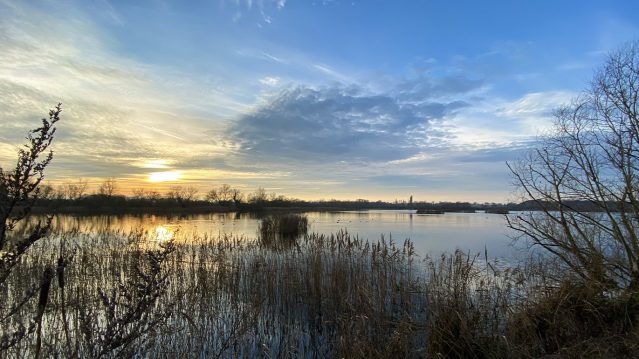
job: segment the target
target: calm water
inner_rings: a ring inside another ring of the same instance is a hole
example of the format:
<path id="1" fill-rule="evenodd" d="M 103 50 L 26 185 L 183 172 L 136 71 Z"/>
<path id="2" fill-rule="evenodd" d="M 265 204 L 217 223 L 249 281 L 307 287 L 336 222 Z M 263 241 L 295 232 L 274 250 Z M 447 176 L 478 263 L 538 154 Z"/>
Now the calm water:
<path id="1" fill-rule="evenodd" d="M 370 210 L 372 211 L 307 212 L 311 232 L 330 234 L 344 229 L 361 238 L 376 240 L 382 235 L 387 239 L 392 237 L 394 241 L 401 242 L 408 237 L 412 240 L 418 253 L 436 255 L 459 248 L 466 251 L 483 253 L 485 247 L 488 251 L 489 256 L 507 258 L 520 255 L 520 251 L 512 247 L 504 215 L 477 213 L 449 213 L 438 215 L 417 215 L 412 211 Z M 218 234 L 225 233 L 255 238 L 261 216 L 247 213 L 216 213 L 212 214 L 181 216 L 134 215 L 116 216 L 83 216 L 59 215 L 54 219 L 54 225 L 57 229 L 86 231 L 115 230 L 128 231 L 139 228 L 161 236 L 172 236 L 176 230 L 182 235 L 199 234 Z"/>

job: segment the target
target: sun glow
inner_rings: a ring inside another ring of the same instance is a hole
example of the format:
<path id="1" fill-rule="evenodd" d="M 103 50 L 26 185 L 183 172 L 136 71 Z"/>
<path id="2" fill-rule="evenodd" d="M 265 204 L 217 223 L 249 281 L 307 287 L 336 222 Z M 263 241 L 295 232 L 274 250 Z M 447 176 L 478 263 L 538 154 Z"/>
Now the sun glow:
<path id="1" fill-rule="evenodd" d="M 160 182 L 175 181 L 179 179 L 180 177 L 180 172 L 174 171 L 164 171 L 162 172 L 153 172 L 149 174 L 148 180 L 151 182 Z"/>

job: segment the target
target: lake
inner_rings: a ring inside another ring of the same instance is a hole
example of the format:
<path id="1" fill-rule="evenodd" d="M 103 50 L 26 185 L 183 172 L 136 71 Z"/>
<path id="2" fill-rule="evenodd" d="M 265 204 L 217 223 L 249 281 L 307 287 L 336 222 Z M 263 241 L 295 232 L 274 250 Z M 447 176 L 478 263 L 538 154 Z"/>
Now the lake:
<path id="1" fill-rule="evenodd" d="M 412 240 L 418 254 L 437 255 L 459 249 L 473 253 L 483 253 L 486 247 L 490 257 L 510 258 L 519 256 L 520 252 L 511 245 L 511 232 L 506 226 L 506 221 L 503 215 L 480 213 L 450 213 L 431 215 L 419 215 L 409 210 L 370 210 L 362 211 L 306 212 L 310 226 L 309 232 L 328 234 L 344 230 L 354 235 L 371 240 L 377 240 L 383 235 L 386 240 L 390 238 L 399 243 L 408 237 Z M 180 216 L 141 215 L 105 216 L 85 216 L 57 215 L 54 220 L 54 228 L 64 230 L 78 230 L 84 232 L 95 232 L 105 230 L 119 230 L 127 232 L 133 229 L 142 229 L 161 237 L 171 237 L 178 231 L 181 237 L 196 234 L 231 234 L 252 238 L 256 237 L 261 215 L 250 213 L 212 213 L 207 214 Z"/>

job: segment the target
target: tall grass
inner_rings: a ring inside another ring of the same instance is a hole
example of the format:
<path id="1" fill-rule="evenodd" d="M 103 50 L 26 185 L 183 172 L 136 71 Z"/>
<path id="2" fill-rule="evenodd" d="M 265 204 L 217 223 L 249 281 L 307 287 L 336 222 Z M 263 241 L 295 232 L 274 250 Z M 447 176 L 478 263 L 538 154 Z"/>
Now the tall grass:
<path id="1" fill-rule="evenodd" d="M 378 241 L 366 241 L 344 231 L 331 235 L 306 234 L 298 239 L 294 248 L 274 251 L 261 240 L 224 235 L 187 237 L 178 234 L 172 241 L 158 240 L 148 233 L 57 233 L 37 243 L 0 291 L 1 303 L 12 303 L 40 286 L 43 270 L 54 263 L 47 304 L 38 303 L 36 290 L 31 301 L 20 309 L 25 314 L 42 312 L 40 335 L 30 334 L 15 347 L 0 354 L 4 357 L 96 357 L 251 357 L 290 358 L 297 357 L 396 358 L 438 357 L 460 358 L 537 357 L 547 355 L 575 355 L 588 348 L 590 354 L 607 339 L 614 338 L 615 347 L 606 349 L 605 354 L 626 355 L 636 349 L 637 297 L 616 298 L 566 286 L 547 274 L 554 268 L 531 260 L 516 268 L 458 251 L 438 258 L 418 258 L 409 240 L 399 244 L 381 237 Z M 0 328 L 6 334 L 16 328 Z"/>
<path id="2" fill-rule="evenodd" d="M 309 225 L 307 216 L 298 214 L 282 214 L 278 215 L 273 215 L 263 218 L 260 223 L 258 229 L 260 238 L 263 244 L 270 247 L 281 248 L 286 248 L 296 244 L 299 237 L 307 234 Z"/>
<path id="3" fill-rule="evenodd" d="M 409 353 L 414 347 L 409 336 L 400 335 L 411 328 L 407 325 L 412 311 L 418 318 L 424 304 L 419 298 L 412 258 L 414 254 L 410 241 L 401 246 L 388 242 L 370 243 L 342 232 L 332 236 L 308 235 L 298 240 L 298 250 L 273 251 L 258 240 L 226 236 L 216 237 L 180 238 L 162 244 L 144 233 L 105 233 L 94 234 L 67 233 L 55 235 L 40 242 L 28 255 L 2 292 L 2 299 L 10 303 L 22 292 L 38 286 L 36 274 L 42 272 L 43 267 L 64 257 L 63 282 L 52 283 L 43 321 L 42 343 L 38 346 L 36 336 L 29 336 L 6 355 L 13 357 L 32 357 L 36 347 L 42 347 L 42 356 L 78 357 L 129 356 L 137 353 L 157 357 L 198 356 L 214 357 L 253 356 L 285 357 L 332 356 L 385 356 L 391 352 Z M 23 308 L 25 314 L 38 306 L 35 302 Z"/>

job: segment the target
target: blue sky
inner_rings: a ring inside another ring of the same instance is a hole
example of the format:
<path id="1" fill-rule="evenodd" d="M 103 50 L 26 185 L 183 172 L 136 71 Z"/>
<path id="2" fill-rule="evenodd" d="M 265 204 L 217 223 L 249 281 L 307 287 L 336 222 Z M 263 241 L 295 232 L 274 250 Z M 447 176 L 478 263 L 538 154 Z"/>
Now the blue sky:
<path id="1" fill-rule="evenodd" d="M 26 131 L 57 101 L 63 102 L 65 110 L 56 141 L 56 156 L 46 178 L 56 185 L 84 177 L 94 186 L 107 177 L 116 177 L 123 193 L 142 186 L 161 190 L 177 183 L 196 186 L 203 192 L 214 185 L 229 183 L 249 192 L 260 185 L 270 191 L 307 199 L 349 198 L 439 200 L 504 201 L 513 199 L 506 163 L 520 157 L 550 125 L 552 109 L 568 102 L 588 85 L 589 80 L 608 52 L 639 36 L 638 4 L 633 1 L 302 1 L 287 0 L 129 1 L 0 1 L 0 149 L 0 164 L 9 166 Z M 148 182 L 151 172 L 171 172 L 178 175 L 178 182 Z"/>

